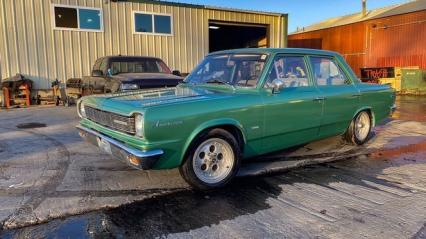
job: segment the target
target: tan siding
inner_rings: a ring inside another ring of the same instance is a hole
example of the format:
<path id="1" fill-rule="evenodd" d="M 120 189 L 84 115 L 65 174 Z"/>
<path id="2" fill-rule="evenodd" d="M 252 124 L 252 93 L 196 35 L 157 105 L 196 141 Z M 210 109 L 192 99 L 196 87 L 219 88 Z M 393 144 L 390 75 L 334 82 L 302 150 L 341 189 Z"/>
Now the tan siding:
<path id="1" fill-rule="evenodd" d="M 0 34 L 0 41 L 4 44 L 0 44 L 0 55 L 0 77 L 4 75 L 11 75 L 9 74 L 10 64 L 9 66 L 10 58 L 10 53 L 6 43 L 7 42 L 6 31 L 7 27 L 6 26 L 6 20 L 4 12 L 5 12 L 5 4 L 2 0 L 2 2 L 0 2 L 0 32 L 4 34 Z"/>
<path id="2" fill-rule="evenodd" d="M 269 35 L 268 40 L 270 47 L 283 47 L 286 43 L 286 29 L 281 29 L 287 20 L 277 16 L 253 13 L 204 8 L 190 8 L 178 5 L 169 5 L 129 2 L 114 3 L 101 0 L 43 0 L 39 1 L 23 0 L 0 0 L 0 65 L 0 77 L 3 79 L 19 73 L 26 75 L 35 81 L 35 88 L 42 89 L 49 88 L 51 82 L 57 78 L 63 82 L 67 79 L 73 77 L 79 77 L 90 74 L 92 64 L 99 57 L 107 55 L 144 55 L 161 57 L 173 69 L 177 69 L 183 72 L 189 72 L 208 52 L 208 21 L 212 20 L 260 24 L 269 25 Z M 103 12 L 103 32 L 70 31 L 64 30 L 52 30 L 52 4 L 74 5 L 101 8 Z M 139 34 L 133 34 L 133 22 L 132 14 L 133 10 L 171 14 L 173 21 L 173 36 L 166 36 Z"/>

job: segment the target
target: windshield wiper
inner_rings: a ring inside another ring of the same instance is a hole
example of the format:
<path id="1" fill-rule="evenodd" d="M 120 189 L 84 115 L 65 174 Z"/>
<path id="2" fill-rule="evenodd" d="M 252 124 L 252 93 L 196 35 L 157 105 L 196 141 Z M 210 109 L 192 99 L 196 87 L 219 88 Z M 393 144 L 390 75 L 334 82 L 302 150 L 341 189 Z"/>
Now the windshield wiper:
<path id="1" fill-rule="evenodd" d="M 217 79 L 211 79 L 205 82 L 206 83 L 215 83 L 222 84 L 231 85 L 231 84 L 225 81 L 224 81 Z"/>

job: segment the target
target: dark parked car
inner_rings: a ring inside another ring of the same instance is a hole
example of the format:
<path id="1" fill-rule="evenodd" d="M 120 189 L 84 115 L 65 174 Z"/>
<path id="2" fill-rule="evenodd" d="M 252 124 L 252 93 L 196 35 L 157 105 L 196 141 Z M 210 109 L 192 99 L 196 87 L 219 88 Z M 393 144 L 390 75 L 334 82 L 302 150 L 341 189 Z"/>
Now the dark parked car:
<path id="1" fill-rule="evenodd" d="M 153 88 L 173 87 L 183 80 L 179 71 L 171 71 L 167 65 L 159 58 L 142 56 L 107 56 L 97 59 L 92 69 L 91 76 L 85 76 L 81 79 L 69 79 L 67 82 L 67 94 L 76 95 L 79 97 L 84 95 L 110 93 L 123 91 Z"/>

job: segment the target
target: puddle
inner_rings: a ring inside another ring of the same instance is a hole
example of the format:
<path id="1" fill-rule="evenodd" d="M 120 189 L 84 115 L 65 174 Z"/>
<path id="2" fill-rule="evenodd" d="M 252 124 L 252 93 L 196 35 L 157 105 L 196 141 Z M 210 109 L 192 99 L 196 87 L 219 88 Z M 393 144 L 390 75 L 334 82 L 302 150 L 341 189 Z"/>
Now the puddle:
<path id="1" fill-rule="evenodd" d="M 403 154 L 414 153 L 424 151 L 426 152 L 426 141 L 424 141 L 416 144 L 412 144 L 396 148 L 388 149 L 381 149 L 380 151 L 374 152 L 369 155 L 372 159 L 391 158 L 397 157 Z"/>
<path id="2" fill-rule="evenodd" d="M 81 217 L 73 217 L 64 220 L 59 219 L 53 222 L 49 227 L 48 231 L 44 230 L 41 228 L 36 228 L 33 230 L 29 230 L 23 229 L 17 234 L 13 231 L 7 232 L 1 235 L 1 238 L 9 239 L 18 238 L 92 238 L 90 234 L 87 230 L 88 222 L 87 218 Z"/>
<path id="3" fill-rule="evenodd" d="M 35 122 L 31 122 L 29 123 L 24 123 L 16 125 L 16 127 L 22 129 L 26 129 L 39 128 L 46 127 L 46 124 L 42 123 Z"/>
<path id="4" fill-rule="evenodd" d="M 397 96 L 396 100 L 397 108 L 397 109 L 392 116 L 393 119 L 406 120 L 415 121 L 426 122 L 426 97 L 422 96 Z"/>
<path id="5" fill-rule="evenodd" d="M 128 204 L 115 208 L 105 209 L 64 219 L 55 219 L 47 223 L 0 233 L 0 238 L 163 238 L 171 234 L 189 232 L 193 230 L 218 224 L 223 221 L 231 220 L 244 215 L 253 215 L 257 212 L 272 208 L 267 200 L 271 198 L 276 198 L 283 190 L 275 184 L 270 184 L 259 178 L 248 178 L 235 181 L 228 187 L 214 192 L 181 191 Z"/>

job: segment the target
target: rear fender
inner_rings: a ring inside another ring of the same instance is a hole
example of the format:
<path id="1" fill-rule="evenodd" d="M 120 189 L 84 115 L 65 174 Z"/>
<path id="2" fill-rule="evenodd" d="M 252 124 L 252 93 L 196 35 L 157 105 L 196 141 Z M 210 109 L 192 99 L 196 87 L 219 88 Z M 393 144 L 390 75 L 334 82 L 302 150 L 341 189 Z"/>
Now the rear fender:
<path id="1" fill-rule="evenodd" d="M 374 112 L 375 111 L 373 111 L 371 106 L 365 106 L 361 108 L 356 111 L 352 118 L 354 119 L 361 111 L 365 111 L 366 110 L 370 112 L 371 114 L 372 127 L 375 127 L 376 123 Z"/>

